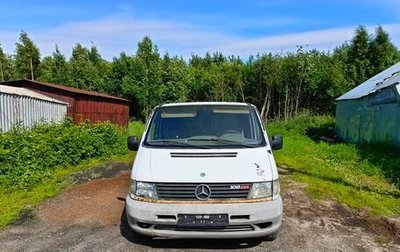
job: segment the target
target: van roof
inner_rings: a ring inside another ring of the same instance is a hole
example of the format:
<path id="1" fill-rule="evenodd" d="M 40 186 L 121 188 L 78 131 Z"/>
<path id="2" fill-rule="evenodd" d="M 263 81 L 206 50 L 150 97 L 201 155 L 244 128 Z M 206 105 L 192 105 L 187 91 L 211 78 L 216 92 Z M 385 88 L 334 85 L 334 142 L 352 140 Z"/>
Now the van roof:
<path id="1" fill-rule="evenodd" d="M 160 107 L 164 107 L 181 106 L 193 106 L 193 105 L 197 106 L 206 105 L 221 105 L 240 106 L 250 106 L 252 105 L 247 103 L 233 102 L 186 102 L 184 103 L 172 103 L 164 104 L 160 105 Z"/>

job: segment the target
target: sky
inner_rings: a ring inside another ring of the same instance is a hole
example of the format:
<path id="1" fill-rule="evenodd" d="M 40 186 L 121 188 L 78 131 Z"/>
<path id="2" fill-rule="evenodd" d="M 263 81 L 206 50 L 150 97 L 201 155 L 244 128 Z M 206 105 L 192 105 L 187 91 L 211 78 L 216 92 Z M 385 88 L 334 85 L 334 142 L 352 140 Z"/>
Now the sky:
<path id="1" fill-rule="evenodd" d="M 393 43 L 400 49 L 400 0 L 305 0 L 301 1 L 287 0 L 175 0 L 168 1 L 142 0 L 98 0 L 94 1 L 76 0 L 61 1 L 57 0 L 0 0 L 0 45 L 6 53 L 13 54 L 21 31 L 25 31 L 39 48 L 42 57 L 52 54 L 56 45 L 67 58 L 71 56 L 72 47 L 78 43 L 88 47 L 95 45 L 104 59 L 111 60 L 122 52 L 134 54 L 141 39 L 148 35 L 158 47 L 160 53 L 181 56 L 188 59 L 192 54 L 203 55 L 207 52 L 220 52 L 226 55 L 233 55 L 245 58 L 258 53 L 282 53 L 296 50 L 298 45 L 308 49 L 330 51 L 344 42 L 351 40 L 358 25 L 365 25 L 372 35 L 377 25 L 381 25 L 390 35 Z"/>

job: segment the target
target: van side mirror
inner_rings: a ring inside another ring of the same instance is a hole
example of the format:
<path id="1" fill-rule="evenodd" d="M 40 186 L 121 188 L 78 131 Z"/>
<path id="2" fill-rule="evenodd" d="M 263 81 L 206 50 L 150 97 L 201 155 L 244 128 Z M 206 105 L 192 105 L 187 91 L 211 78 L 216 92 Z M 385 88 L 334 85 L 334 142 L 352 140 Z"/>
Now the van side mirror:
<path id="1" fill-rule="evenodd" d="M 283 145 L 283 136 L 281 135 L 275 135 L 275 137 L 274 135 L 270 141 L 271 147 L 273 150 L 277 150 L 282 149 Z"/>
<path id="2" fill-rule="evenodd" d="M 133 151 L 137 151 L 139 148 L 140 140 L 135 136 L 129 136 L 127 139 L 127 141 L 128 149 Z"/>

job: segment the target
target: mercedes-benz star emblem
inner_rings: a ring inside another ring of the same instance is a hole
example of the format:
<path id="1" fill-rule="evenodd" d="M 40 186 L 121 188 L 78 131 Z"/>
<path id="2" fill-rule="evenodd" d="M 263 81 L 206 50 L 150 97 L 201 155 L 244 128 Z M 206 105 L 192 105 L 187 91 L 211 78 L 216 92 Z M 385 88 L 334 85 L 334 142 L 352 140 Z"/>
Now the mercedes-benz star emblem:
<path id="1" fill-rule="evenodd" d="M 204 184 L 200 184 L 202 185 L 197 186 L 195 190 L 195 195 L 197 199 L 202 200 L 207 200 L 209 199 L 211 195 L 211 191 L 210 187 Z"/>

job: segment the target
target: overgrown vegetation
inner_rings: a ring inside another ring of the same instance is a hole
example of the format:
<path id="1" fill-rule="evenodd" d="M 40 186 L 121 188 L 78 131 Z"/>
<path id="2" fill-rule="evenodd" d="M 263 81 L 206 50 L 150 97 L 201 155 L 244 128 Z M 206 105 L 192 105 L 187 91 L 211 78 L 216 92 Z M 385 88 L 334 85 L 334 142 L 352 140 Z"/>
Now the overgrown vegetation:
<path id="1" fill-rule="evenodd" d="M 43 200 L 54 195 L 62 188 L 71 183 L 69 175 L 92 167 L 101 161 L 110 160 L 130 160 L 126 146 L 126 138 L 127 132 L 110 123 L 104 123 L 94 124 L 84 123 L 74 126 L 69 119 L 60 124 L 54 124 L 42 123 L 35 126 L 30 130 L 18 126 L 6 133 L 0 133 L 0 227 L 4 226 L 17 219 L 23 213 L 30 210 L 34 206 Z"/>
<path id="2" fill-rule="evenodd" d="M 327 143 L 319 140 L 319 136 L 328 135 L 334 125 L 334 119 L 329 116 L 312 116 L 303 114 L 289 121 L 276 121 L 266 124 L 269 134 L 283 133 L 284 137 L 284 148 L 274 153 L 276 160 L 279 165 L 287 166 L 293 173 L 295 180 L 307 184 L 306 190 L 308 194 L 317 199 L 329 199 L 338 201 L 357 209 L 363 209 L 374 214 L 383 215 L 400 214 L 400 171 L 397 167 L 400 167 L 399 151 L 390 146 L 374 145 L 362 145 L 342 143 Z"/>
<path id="3" fill-rule="evenodd" d="M 137 103 L 133 106 L 135 115 L 139 119 L 145 118 L 154 106 L 167 102 L 200 101 L 243 101 L 255 104 L 264 118 L 289 119 L 305 109 L 317 113 L 333 113 L 336 98 L 357 85 L 400 60 L 400 52 L 390 40 L 390 35 L 378 26 L 373 34 L 369 33 L 365 27 L 359 26 L 351 40 L 340 45 L 331 52 L 320 51 L 301 46 L 292 50 L 296 52 L 278 53 L 260 52 L 246 59 L 233 56 L 227 56 L 217 52 L 210 52 L 203 56 L 193 55 L 188 59 L 184 59 L 178 55 L 160 54 L 157 47 L 149 37 L 145 37 L 138 45 L 134 54 L 121 53 L 110 62 L 103 59 L 95 46 L 88 48 L 78 44 L 72 49 L 72 56 L 66 57 L 56 47 L 54 53 L 41 59 L 39 50 L 26 33 L 22 32 L 14 55 L 4 54 L 0 46 L 0 81 L 25 78 L 62 84 L 69 86 L 103 92 L 129 99 Z"/>

